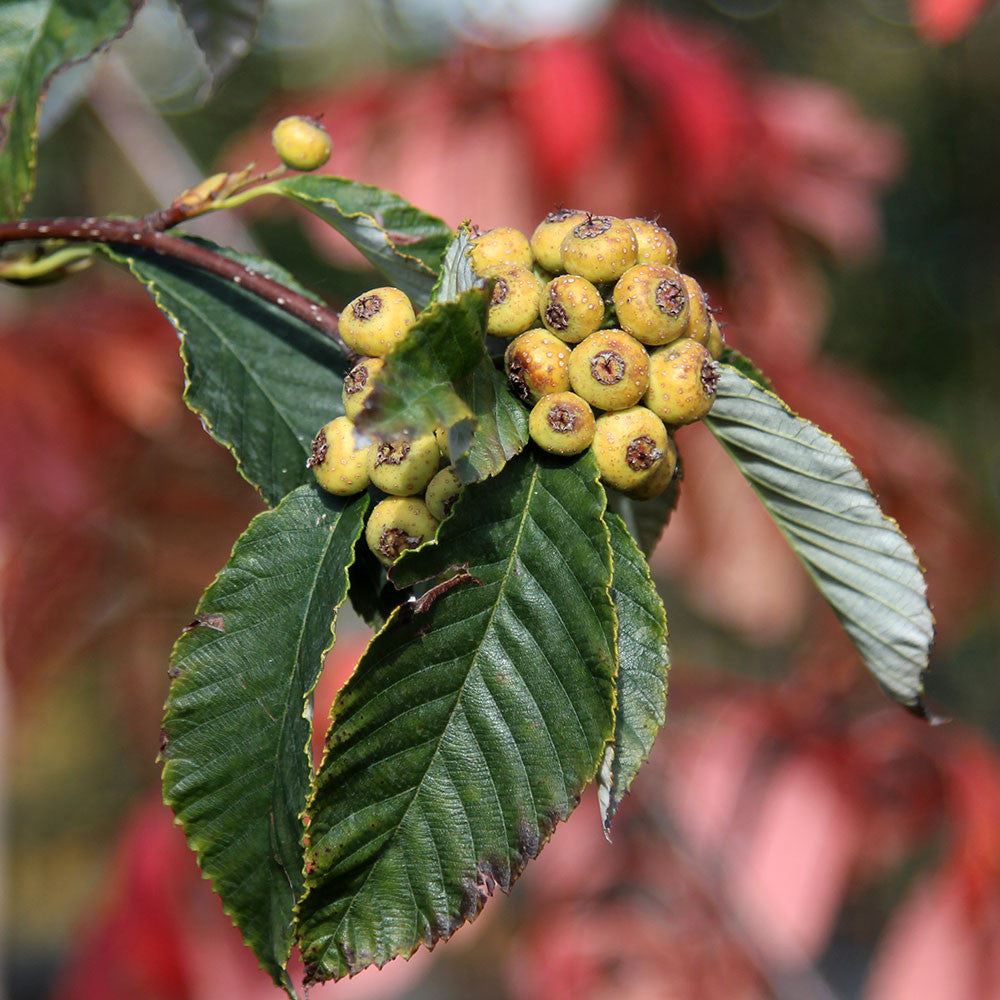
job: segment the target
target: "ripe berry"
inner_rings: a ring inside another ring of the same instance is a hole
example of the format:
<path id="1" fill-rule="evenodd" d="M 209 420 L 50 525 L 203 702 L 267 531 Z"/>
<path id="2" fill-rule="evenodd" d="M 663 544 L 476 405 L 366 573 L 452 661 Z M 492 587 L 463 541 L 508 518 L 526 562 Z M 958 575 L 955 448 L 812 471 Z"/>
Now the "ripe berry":
<path id="1" fill-rule="evenodd" d="M 490 270 L 489 277 L 495 278 L 490 305 L 487 314 L 487 333 L 504 338 L 514 337 L 530 328 L 538 318 L 540 283 L 531 270 L 518 266 L 508 266 Z"/>
<path id="2" fill-rule="evenodd" d="M 529 432 L 532 440 L 544 450 L 559 455 L 573 455 L 584 451 L 593 441 L 595 429 L 595 417 L 589 404 L 573 392 L 559 392 L 542 397 L 533 408 L 529 416 Z"/>
<path id="3" fill-rule="evenodd" d="M 342 398 L 346 416 L 352 421 L 356 421 L 363 407 L 373 388 L 372 378 L 379 372 L 385 363 L 379 358 L 362 358 L 345 377 L 342 393 Z"/>
<path id="4" fill-rule="evenodd" d="M 423 492 L 439 467 L 440 451 L 433 432 L 412 439 L 402 438 L 385 441 L 376 441 L 369 452 L 367 469 L 372 484 L 387 493 L 399 496 L 412 496 Z"/>
<path id="5" fill-rule="evenodd" d="M 586 220 L 589 213 L 578 210 L 562 208 L 548 214 L 535 230 L 531 238 L 530 247 L 537 262 L 547 270 L 554 273 L 562 270 L 561 249 L 561 242 L 574 226 Z"/>
<path id="6" fill-rule="evenodd" d="M 629 497 L 636 500 L 651 500 L 662 494 L 673 480 L 677 471 L 678 452 L 674 441 L 668 432 L 667 445 L 663 461 L 657 464 L 653 474 L 638 486 L 628 491 Z"/>
<path id="7" fill-rule="evenodd" d="M 327 491 L 340 496 L 351 495 L 363 491 L 369 485 L 368 462 L 371 445 L 357 446 L 353 424 L 346 416 L 341 416 L 323 426 L 313 440 L 311 455 L 307 462 L 307 467 L 312 468 L 318 484 Z"/>
<path id="8" fill-rule="evenodd" d="M 332 147 L 330 138 L 323 126 L 313 119 L 302 116 L 290 116 L 279 121 L 272 131 L 272 143 L 275 151 L 287 167 L 301 171 L 312 171 L 324 165 L 331 155 Z"/>
<path id="9" fill-rule="evenodd" d="M 366 526 L 365 537 L 369 548 L 384 565 L 389 566 L 406 550 L 419 546 L 436 535 L 438 522 L 432 515 L 424 501 L 416 497 L 387 497 L 378 503 L 372 510 Z"/>
<path id="10" fill-rule="evenodd" d="M 594 283 L 616 280 L 637 261 L 637 243 L 634 233 L 627 223 L 617 218 L 606 216 L 589 216 L 584 221 L 574 226 L 564 238 L 561 247 L 562 270 L 579 275 Z"/>
<path id="11" fill-rule="evenodd" d="M 605 313 L 605 305 L 600 293 L 591 282 L 577 275 L 562 275 L 547 283 L 543 289 L 539 301 L 539 306 L 542 322 L 547 329 L 566 343 L 578 343 L 601 327 Z"/>
<path id="12" fill-rule="evenodd" d="M 480 277 L 486 277 L 493 269 L 517 265 L 528 270 L 533 266 L 534 260 L 528 240 L 521 232 L 510 227 L 498 227 L 474 238 L 471 242 L 470 254 L 473 269 Z"/>
<path id="13" fill-rule="evenodd" d="M 441 459 L 446 462 L 450 461 L 450 453 L 448 443 L 448 429 L 443 426 L 438 426 L 433 433 L 439 449 Z"/>
<path id="14" fill-rule="evenodd" d="M 704 346 L 688 338 L 683 338 L 654 352 L 650 358 L 649 388 L 643 403 L 666 423 L 673 426 L 691 423 L 704 417 L 710 409 L 716 392 L 719 376 L 719 367 Z"/>
<path id="15" fill-rule="evenodd" d="M 707 297 L 698 282 L 692 277 L 688 275 L 682 275 L 682 280 L 688 297 L 689 309 L 687 328 L 683 335 L 700 343 L 707 346 L 711 314 Z"/>
<path id="16" fill-rule="evenodd" d="M 677 246 L 671 234 L 661 226 L 643 219 L 630 218 L 625 220 L 635 233 L 637 244 L 637 262 L 675 266 L 677 258 Z"/>
<path id="17" fill-rule="evenodd" d="M 371 357 L 382 357 L 403 339 L 415 319 L 415 313 L 408 297 L 400 289 L 391 286 L 377 288 L 365 293 L 351 301 L 341 313 L 339 331 L 344 342 L 356 353 Z"/>
<path id="18" fill-rule="evenodd" d="M 634 338 L 619 330 L 603 330 L 590 335 L 571 352 L 569 363 L 569 376 L 572 390 L 598 409 L 618 410 L 633 406 L 641 399 L 647 388 L 649 373 L 649 358 L 644 348 Z"/>
<path id="19" fill-rule="evenodd" d="M 725 342 L 721 327 L 714 314 L 710 314 L 709 327 L 709 332 L 706 346 L 713 359 L 717 360 L 721 358 L 725 347 Z"/>
<path id="20" fill-rule="evenodd" d="M 593 447 L 593 451 L 603 482 L 625 492 L 639 490 L 652 479 L 661 474 L 660 467 L 671 459 L 667 432 L 662 421 L 653 413 L 641 405 L 613 413 L 607 413 L 597 419 Z"/>
<path id="21" fill-rule="evenodd" d="M 689 307 L 681 274 L 671 267 L 659 264 L 641 264 L 629 269 L 614 286 L 613 298 L 620 326 L 642 343 L 652 346 L 662 345 L 683 336 L 688 323 Z"/>
<path id="22" fill-rule="evenodd" d="M 544 330 L 536 329 L 522 334 L 510 343 L 505 353 L 505 367 L 511 392 L 523 402 L 534 401 L 547 394 L 569 390 L 569 348 L 560 340 Z"/>
<path id="23" fill-rule="evenodd" d="M 432 516 L 439 521 L 444 520 L 448 515 L 463 486 L 453 467 L 446 467 L 438 472 L 433 478 L 427 487 L 425 495 L 425 501 Z"/>

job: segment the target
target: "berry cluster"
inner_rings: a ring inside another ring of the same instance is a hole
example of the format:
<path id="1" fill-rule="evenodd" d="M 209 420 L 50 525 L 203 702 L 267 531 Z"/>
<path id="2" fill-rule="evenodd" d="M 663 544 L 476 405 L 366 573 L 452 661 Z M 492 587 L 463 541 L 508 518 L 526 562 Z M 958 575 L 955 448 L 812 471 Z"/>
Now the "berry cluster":
<path id="1" fill-rule="evenodd" d="M 469 254 L 476 274 L 494 282 L 487 318 L 487 334 L 511 340 L 503 357 L 510 391 L 530 408 L 530 438 L 545 451 L 568 457 L 592 448 L 603 482 L 637 499 L 651 499 L 665 490 L 675 474 L 678 458 L 672 430 L 705 416 L 714 401 L 722 343 L 720 328 L 697 281 L 675 269 L 677 246 L 666 230 L 650 222 L 562 210 L 549 214 L 529 240 L 517 230 L 502 227 L 474 237 Z M 383 565 L 391 565 L 402 552 L 432 538 L 463 487 L 448 456 L 446 431 L 362 443 L 354 427 L 387 353 L 405 337 L 416 316 L 407 295 L 397 288 L 382 286 L 351 301 L 341 314 L 340 333 L 347 346 L 362 358 L 344 379 L 344 414 L 325 425 L 314 438 L 309 464 L 322 488 L 344 497 L 374 486 L 387 495 L 370 512 L 365 541 Z"/>
<path id="2" fill-rule="evenodd" d="M 488 334 L 512 339 L 504 355 L 510 390 L 531 409 L 528 426 L 537 446 L 558 455 L 573 455 L 592 447 L 604 483 L 639 499 L 652 499 L 670 485 L 678 459 L 671 431 L 706 416 L 715 396 L 722 343 L 721 330 L 697 281 L 676 269 L 677 247 L 668 231 L 646 220 L 598 216 L 570 209 L 551 213 L 528 238 L 505 226 L 475 237 L 471 251 L 473 266 L 479 276 L 495 279 L 487 323 Z"/>

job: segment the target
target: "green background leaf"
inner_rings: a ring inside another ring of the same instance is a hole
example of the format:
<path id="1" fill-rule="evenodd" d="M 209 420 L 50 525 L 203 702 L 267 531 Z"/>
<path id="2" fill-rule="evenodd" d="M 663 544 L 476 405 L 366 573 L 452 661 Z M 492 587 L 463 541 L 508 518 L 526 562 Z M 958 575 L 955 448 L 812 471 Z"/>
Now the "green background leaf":
<path id="1" fill-rule="evenodd" d="M 723 365 L 717 396 L 706 423 L 733 458 L 833 608 L 865 662 L 885 689 L 898 701 L 922 714 L 922 680 L 933 638 L 933 620 L 926 596 L 926 584 L 915 554 L 895 523 L 884 515 L 848 453 L 828 435 L 790 411 L 781 400 L 728 365 Z"/>
<path id="2" fill-rule="evenodd" d="M 148 252 L 104 247 L 103 253 L 125 266 L 142 282 L 180 335 L 185 369 L 185 403 L 200 416 L 212 437 L 234 453 L 241 474 L 259 489 L 266 502 L 272 506 L 293 489 L 312 478 L 305 466 L 313 436 L 324 423 L 343 413 L 341 394 L 346 359 L 340 347 L 314 328 L 225 279 L 180 262 Z M 291 287 L 296 287 L 292 278 L 271 262 L 217 248 L 221 253 Z"/>
<path id="3" fill-rule="evenodd" d="M 405 556 L 393 571 L 403 584 L 435 576 L 453 564 L 466 564 L 474 578 L 442 593 L 426 610 L 400 609 L 375 639 L 335 703 L 327 750 L 310 806 L 307 893 L 300 907 L 300 948 L 312 979 L 337 978 L 444 938 L 477 914 L 495 884 L 506 890 L 572 808 L 596 769 L 613 731 L 615 619 L 609 593 L 611 563 L 603 496 L 592 455 L 570 462 L 525 453 L 509 463 L 496 479 L 465 488 L 435 543 Z"/>
<path id="4" fill-rule="evenodd" d="M 331 621 L 347 594 L 348 570 L 368 505 L 367 494 L 341 501 L 308 484 L 289 495 L 274 509 L 256 516 L 234 547 L 232 557 L 200 601 L 196 622 L 177 642 L 171 661 L 172 680 L 164 723 L 163 796 L 177 816 L 225 908 L 264 967 L 278 983 L 290 952 L 294 906 L 302 891 L 302 815 L 312 772 L 309 751 L 311 728 L 307 700 L 318 680 L 325 653 L 333 643 Z"/>
<path id="5" fill-rule="evenodd" d="M 192 32 L 205 59 L 214 83 L 247 53 L 265 7 L 266 0 L 177 0 L 178 6 L 185 21 Z"/>
<path id="6" fill-rule="evenodd" d="M 140 0 L 6 0 L 0 4 L 0 218 L 15 218 L 33 189 L 39 110 L 43 94 L 51 77 L 68 63 L 83 59 L 127 29 Z"/>
<path id="7" fill-rule="evenodd" d="M 419 312 L 429 302 L 441 264 L 441 259 L 454 234 L 443 221 L 418 209 L 397 194 L 351 180 L 330 175 L 314 174 L 284 178 L 260 188 L 293 199 L 317 215 L 346 237 L 392 284 L 406 292 Z"/>
<path id="8" fill-rule="evenodd" d="M 605 519 L 609 530 L 614 563 L 611 593 L 618 620 L 618 669 L 613 754 L 608 772 L 601 775 L 599 790 L 604 827 L 607 833 L 619 805 L 643 762 L 648 758 L 654 739 L 665 718 L 669 664 L 666 615 L 646 561 L 621 518 L 609 512 Z"/>

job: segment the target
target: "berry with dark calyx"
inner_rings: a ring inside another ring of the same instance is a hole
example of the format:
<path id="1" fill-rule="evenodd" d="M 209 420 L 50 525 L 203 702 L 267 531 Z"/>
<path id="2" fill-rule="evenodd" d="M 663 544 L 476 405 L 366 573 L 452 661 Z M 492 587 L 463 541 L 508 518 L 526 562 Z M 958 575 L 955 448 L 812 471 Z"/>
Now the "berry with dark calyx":
<path id="1" fill-rule="evenodd" d="M 374 289 L 357 297 L 346 306 L 340 317 L 339 332 L 346 345 L 357 353 L 369 357 L 382 357 L 404 338 L 415 319 L 415 313 L 408 297 L 398 288 L 387 286 Z"/>
<path id="2" fill-rule="evenodd" d="M 529 432 L 533 441 L 545 451 L 560 455 L 574 455 L 583 452 L 593 441 L 595 429 L 595 417 L 589 404 L 573 392 L 559 392 L 544 396 L 535 404 L 529 416 Z"/>
<path id="3" fill-rule="evenodd" d="M 549 272 L 557 273 L 562 270 L 561 247 L 562 241 L 574 226 L 586 220 L 589 213 L 578 210 L 561 208 L 548 214 L 536 228 L 531 238 L 530 244 L 531 250 L 537 262 Z"/>
<path id="4" fill-rule="evenodd" d="M 678 452 L 674 441 L 668 432 L 666 452 L 664 460 L 658 464 L 653 474 L 638 486 L 628 491 L 628 496 L 633 499 L 642 501 L 651 500 L 661 495 L 673 481 L 677 471 Z"/>
<path id="5" fill-rule="evenodd" d="M 709 412 L 715 396 L 719 377 L 719 366 L 704 346 L 689 338 L 683 338 L 654 352 L 650 357 L 649 388 L 643 403 L 668 425 L 679 426 L 699 420 Z"/>
<path id="6" fill-rule="evenodd" d="M 671 234 L 661 226 L 643 219 L 630 218 L 625 220 L 635 233 L 637 244 L 637 262 L 641 264 L 646 263 L 661 264 L 675 266 L 677 258 L 677 246 Z"/>
<path id="7" fill-rule="evenodd" d="M 530 328 L 538 318 L 540 283 L 531 270 L 518 266 L 509 266 L 490 270 L 488 277 L 494 278 L 493 290 L 487 316 L 487 334 L 505 338 L 514 337 Z"/>
<path id="8" fill-rule="evenodd" d="M 608 216 L 589 216 L 584 221 L 575 225 L 564 238 L 560 248 L 561 254 L 562 270 L 579 275 L 594 283 L 615 281 L 637 262 L 637 241 L 631 228 L 623 220 Z"/>
<path id="9" fill-rule="evenodd" d="M 691 275 L 681 275 L 688 298 L 689 308 L 687 327 L 683 335 L 700 343 L 707 346 L 711 316 L 707 297 L 700 285 Z"/>
<path id="10" fill-rule="evenodd" d="M 530 269 L 535 263 L 527 237 L 519 231 L 510 227 L 499 227 L 475 237 L 471 242 L 470 256 L 473 269 L 478 276 L 485 277 L 495 269 L 514 266 Z"/>
<path id="11" fill-rule="evenodd" d="M 722 357 L 725 346 L 724 336 L 720 325 L 715 315 L 710 312 L 709 327 L 708 337 L 706 346 L 713 359 L 718 360 Z"/>
<path id="12" fill-rule="evenodd" d="M 373 485 L 387 493 L 397 496 L 412 496 L 422 493 L 439 468 L 440 460 L 440 451 L 433 432 L 413 438 L 401 437 L 389 440 L 376 441 L 371 447 L 368 457 L 368 474 Z"/>
<path id="13" fill-rule="evenodd" d="M 637 406 L 616 412 L 604 414 L 597 419 L 592 449 L 603 481 L 608 485 L 625 492 L 638 490 L 650 480 L 659 475 L 661 464 L 670 461 L 671 453 L 668 442 L 668 435 L 663 423 L 654 413 L 642 406 Z"/>
<path id="14" fill-rule="evenodd" d="M 633 406 L 641 399 L 647 388 L 649 372 L 649 358 L 643 346 L 632 337 L 620 330 L 602 330 L 591 335 L 573 349 L 569 362 L 569 376 L 572 390 L 592 405 L 603 410 L 618 410 Z"/>
<path id="15" fill-rule="evenodd" d="M 641 264 L 629 269 L 614 286 L 613 299 L 620 327 L 640 341 L 648 346 L 660 346 L 683 336 L 688 323 L 689 309 L 688 300 L 681 274 L 672 267 L 659 264 Z"/>
<path id="16" fill-rule="evenodd" d="M 505 367 L 511 392 L 523 402 L 527 403 L 551 393 L 569 390 L 569 363 L 570 349 L 560 340 L 543 329 L 535 329 L 522 334 L 510 343 L 505 353 Z"/>
<path id="17" fill-rule="evenodd" d="M 601 294 L 591 282 L 577 275 L 562 275 L 547 283 L 543 289 L 539 301 L 540 320 L 547 329 L 565 343 L 578 343 L 600 328 L 605 316 L 605 305 Z"/>
<path id="18" fill-rule="evenodd" d="M 438 523 L 422 499 L 415 497 L 386 497 L 372 509 L 365 530 L 365 538 L 369 548 L 384 565 L 390 566 L 405 550 L 415 548 L 434 537 L 437 531 Z"/>
<path id="19" fill-rule="evenodd" d="M 369 485 L 368 462 L 371 445 L 358 446 L 352 422 L 344 415 L 324 425 L 313 440 L 311 454 L 306 466 L 312 469 L 319 485 L 327 491 L 339 496 L 353 495 L 366 489 Z"/>
<path id="20" fill-rule="evenodd" d="M 279 121 L 272 131 L 272 142 L 274 150 L 287 167 L 301 171 L 312 171 L 324 165 L 331 155 L 332 147 L 330 137 L 320 123 L 308 117 L 302 116 L 289 116 Z"/>
<path id="21" fill-rule="evenodd" d="M 438 472 L 433 478 L 427 487 L 424 499 L 430 512 L 438 521 L 442 521 L 448 516 L 455 501 L 463 488 L 463 484 L 452 467 L 446 467 Z"/>
<path id="22" fill-rule="evenodd" d="M 379 358 L 362 358 L 345 377 L 342 393 L 342 398 L 346 416 L 352 421 L 356 421 L 367 399 L 371 394 L 373 387 L 372 379 L 381 369 L 385 363 Z"/>

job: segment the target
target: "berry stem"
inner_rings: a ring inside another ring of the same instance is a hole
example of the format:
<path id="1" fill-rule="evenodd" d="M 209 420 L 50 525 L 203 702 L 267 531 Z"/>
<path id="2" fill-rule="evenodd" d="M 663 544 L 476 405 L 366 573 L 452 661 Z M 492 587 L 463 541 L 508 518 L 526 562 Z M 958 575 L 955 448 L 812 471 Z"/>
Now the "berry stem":
<path id="1" fill-rule="evenodd" d="M 338 341 L 339 313 L 208 248 L 162 231 L 200 212 L 177 203 L 141 219 L 117 219 L 86 217 L 64 217 L 0 223 L 0 245 L 19 240 L 64 240 L 143 248 L 166 257 L 175 259 L 232 281 L 241 287 Z"/>

